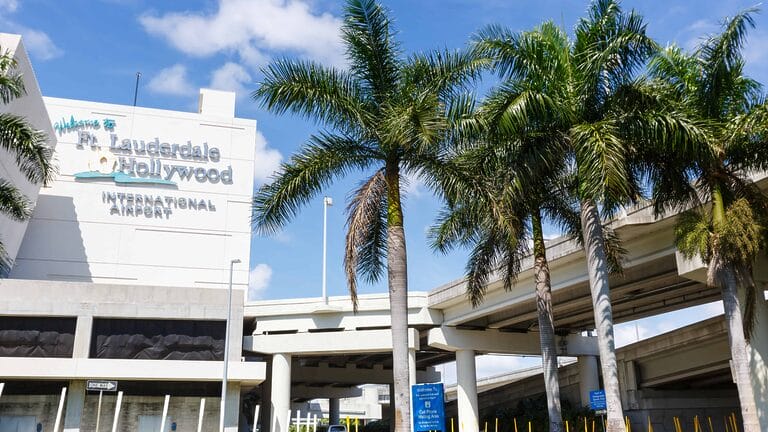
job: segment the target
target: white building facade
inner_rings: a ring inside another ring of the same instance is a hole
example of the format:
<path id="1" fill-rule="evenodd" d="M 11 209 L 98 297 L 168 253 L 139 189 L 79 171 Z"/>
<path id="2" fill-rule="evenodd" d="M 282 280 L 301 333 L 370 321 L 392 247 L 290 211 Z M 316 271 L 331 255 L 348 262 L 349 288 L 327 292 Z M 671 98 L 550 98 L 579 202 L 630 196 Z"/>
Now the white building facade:
<path id="1" fill-rule="evenodd" d="M 246 430 L 249 422 L 241 421 L 243 395 L 265 380 L 267 363 L 242 359 L 243 314 L 250 256 L 250 201 L 252 194 L 257 121 L 235 118 L 235 93 L 201 89 L 198 112 L 183 112 L 83 101 L 42 97 L 19 36 L 0 34 L 0 45 L 15 55 L 28 93 L 2 109 L 25 117 L 32 125 L 46 133 L 58 168 L 57 179 L 43 188 L 25 181 L 14 164 L 13 156 L 0 149 L 0 176 L 17 186 L 35 205 L 33 217 L 27 223 L 0 218 L 0 234 L 14 264 L 8 278 L 0 279 L 0 432 L 45 430 L 84 431 L 101 430 L 157 431 L 163 421 L 167 430 L 219 430 L 222 363 L 228 346 L 229 357 L 223 426 L 227 432 Z M 95 380 L 117 381 L 117 392 L 105 392 L 100 410 L 98 392 L 87 391 L 87 382 Z M 230 304 L 227 294 L 231 274 L 235 293 Z M 226 339 L 226 320 L 231 310 L 231 328 Z"/>
<path id="2" fill-rule="evenodd" d="M 52 126 L 31 64 L 19 35 L 0 33 L 0 49 L 9 53 L 16 61 L 18 65 L 16 72 L 21 74 L 27 95 L 16 99 L 5 105 L 0 104 L 0 113 L 11 113 L 25 117 L 32 126 L 46 133 L 50 138 L 47 144 L 51 147 L 55 147 L 56 143 Z M 14 163 L 15 155 L 0 147 L 0 177 L 14 185 L 28 198 L 34 202 L 42 185 L 29 182 Z M 6 252 L 11 261 L 15 260 L 25 234 L 29 221 L 16 221 L 0 213 L 0 236 Z"/>
<path id="3" fill-rule="evenodd" d="M 203 89 L 200 95 L 200 113 L 190 113 L 53 98 L 44 98 L 57 142 L 56 155 L 60 173 L 55 183 L 41 191 L 35 212 L 10 277 L 20 279 L 75 281 L 103 283 L 218 288 L 227 287 L 231 258 L 249 263 L 250 239 L 250 199 L 252 195 L 256 121 L 234 118 L 235 94 Z M 235 286 L 246 288 L 248 276 L 247 264 L 235 268 Z"/>

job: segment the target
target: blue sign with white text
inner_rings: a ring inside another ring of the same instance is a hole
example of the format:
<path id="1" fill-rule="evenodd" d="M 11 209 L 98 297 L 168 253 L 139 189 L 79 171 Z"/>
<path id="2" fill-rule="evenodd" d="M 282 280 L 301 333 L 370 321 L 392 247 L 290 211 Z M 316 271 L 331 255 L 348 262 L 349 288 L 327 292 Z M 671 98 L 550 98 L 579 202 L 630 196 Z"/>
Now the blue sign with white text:
<path id="1" fill-rule="evenodd" d="M 436 384 L 417 384 L 412 386 L 412 403 L 414 427 L 413 432 L 436 431 L 445 431 L 444 387 L 442 383 Z"/>
<path id="2" fill-rule="evenodd" d="M 593 410 L 606 410 L 607 408 L 606 399 L 604 390 L 598 390 L 594 391 L 591 391 L 589 396 L 590 400 L 590 408 Z"/>

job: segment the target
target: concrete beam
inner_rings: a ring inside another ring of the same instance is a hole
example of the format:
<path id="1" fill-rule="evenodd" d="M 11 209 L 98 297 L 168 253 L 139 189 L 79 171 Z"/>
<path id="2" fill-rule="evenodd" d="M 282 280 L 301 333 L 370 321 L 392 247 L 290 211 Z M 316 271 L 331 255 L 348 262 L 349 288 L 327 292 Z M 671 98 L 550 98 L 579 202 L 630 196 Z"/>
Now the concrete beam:
<path id="1" fill-rule="evenodd" d="M 210 361 L 123 360 L 105 359 L 21 358 L 2 358 L 2 377 L 13 379 L 35 379 L 77 380 L 98 379 L 175 381 L 220 381 L 222 374 L 222 362 Z M 249 384 L 258 384 L 265 380 L 266 372 L 265 362 L 230 362 L 228 369 L 229 380 Z"/>
<path id="2" fill-rule="evenodd" d="M 322 387 L 302 385 L 295 385 L 291 387 L 291 397 L 295 399 L 314 399 L 349 398 L 362 396 L 363 392 L 361 388 L 355 387 L 340 387 L 322 386 Z"/>
<path id="3" fill-rule="evenodd" d="M 364 384 L 389 384 L 393 383 L 392 371 L 379 366 L 371 369 L 356 368 L 354 364 L 350 364 L 343 368 L 331 367 L 322 363 L 320 366 L 304 366 L 294 365 L 292 369 L 292 381 L 304 383 L 331 383 L 355 385 Z M 427 371 L 417 371 L 416 375 L 417 381 L 422 383 L 437 382 L 441 380 L 441 374 L 433 368 L 427 368 Z"/>
<path id="4" fill-rule="evenodd" d="M 428 346 L 449 351 L 472 350 L 477 352 L 528 355 L 541 355 L 539 333 L 517 333 L 501 332 L 497 330 L 466 330 L 443 326 L 428 331 Z M 558 355 L 569 356 L 598 355 L 597 340 L 593 337 L 586 337 L 578 335 L 568 335 L 564 337 L 556 336 Z"/>
<path id="5" fill-rule="evenodd" d="M 373 330 L 345 331 L 318 333 L 297 333 L 247 336 L 243 338 L 243 350 L 267 354 L 288 353 L 292 354 L 315 355 L 362 353 L 391 352 L 392 348 L 391 330 Z M 419 337 L 417 329 L 409 329 L 408 342 L 409 348 L 419 350 Z"/>

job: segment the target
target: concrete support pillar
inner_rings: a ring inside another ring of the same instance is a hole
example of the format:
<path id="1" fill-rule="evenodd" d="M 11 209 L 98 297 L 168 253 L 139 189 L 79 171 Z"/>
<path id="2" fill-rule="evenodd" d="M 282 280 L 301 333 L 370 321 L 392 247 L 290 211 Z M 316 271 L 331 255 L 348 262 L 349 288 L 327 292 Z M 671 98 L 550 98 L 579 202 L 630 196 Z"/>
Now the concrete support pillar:
<path id="1" fill-rule="evenodd" d="M 74 338 L 73 355 L 74 358 L 88 358 L 90 353 L 90 349 L 93 321 L 93 316 L 78 316 L 76 322 L 76 326 Z"/>
<path id="2" fill-rule="evenodd" d="M 761 258 L 760 263 L 761 273 L 755 279 L 759 280 L 757 285 L 760 289 L 757 294 L 757 299 L 755 313 L 757 319 L 752 333 L 751 342 L 748 346 L 747 353 L 750 364 L 750 371 L 752 387 L 758 411 L 758 419 L 760 423 L 760 430 L 768 431 L 768 409 L 760 409 L 760 407 L 768 407 L 768 304 L 764 291 L 768 286 L 767 278 L 768 268 L 768 260 Z M 742 304 L 746 301 L 742 298 Z"/>
<path id="3" fill-rule="evenodd" d="M 409 367 L 409 387 L 417 384 L 416 371 L 416 350 L 411 348 L 408 353 Z"/>
<path id="4" fill-rule="evenodd" d="M 339 424 L 340 418 L 340 402 L 339 398 L 329 398 L 329 424 L 333 425 L 335 424 Z"/>
<path id="5" fill-rule="evenodd" d="M 65 405 L 65 414 L 63 432 L 77 432 L 81 431 L 81 422 L 86 393 L 85 390 L 86 382 L 81 380 L 76 381 L 70 381 L 69 383 Z"/>
<path id="6" fill-rule="evenodd" d="M 408 351 L 409 369 L 409 386 L 408 395 L 411 407 L 410 412 L 410 424 L 413 428 L 413 420 L 414 416 L 412 396 L 412 390 L 413 385 L 417 384 L 416 373 L 416 350 L 410 347 Z"/>
<path id="7" fill-rule="evenodd" d="M 265 381 L 261 385 L 261 398 L 260 411 L 259 415 L 260 417 L 259 421 L 260 431 L 265 432 L 271 432 L 271 387 L 272 385 L 271 374 L 267 374 Z M 267 370 L 271 370 L 271 361 L 267 361 Z"/>
<path id="8" fill-rule="evenodd" d="M 479 428 L 477 387 L 476 374 L 475 353 L 473 350 L 456 350 L 457 388 L 457 398 L 458 412 L 459 432 L 478 432 Z"/>
<path id="9" fill-rule="evenodd" d="M 389 384 L 389 406 L 388 413 L 390 429 L 390 432 L 395 432 L 395 420 L 394 422 L 395 417 L 394 394 L 395 396 L 394 384 Z"/>
<path id="10" fill-rule="evenodd" d="M 240 405 L 240 382 L 229 382 L 228 380 L 227 386 L 224 421 L 224 432 L 238 432 Z"/>
<path id="11" fill-rule="evenodd" d="M 581 406 L 589 406 L 589 395 L 591 391 L 600 389 L 597 360 L 597 357 L 593 356 L 578 356 L 577 360 L 579 371 L 579 387 L 581 399 Z"/>
<path id="12" fill-rule="evenodd" d="M 271 432 L 288 432 L 289 423 L 287 423 L 290 406 L 291 376 L 291 354 L 274 354 L 272 360 L 272 374 L 271 378 L 272 382 L 271 395 L 271 417 L 270 421 L 271 427 Z"/>

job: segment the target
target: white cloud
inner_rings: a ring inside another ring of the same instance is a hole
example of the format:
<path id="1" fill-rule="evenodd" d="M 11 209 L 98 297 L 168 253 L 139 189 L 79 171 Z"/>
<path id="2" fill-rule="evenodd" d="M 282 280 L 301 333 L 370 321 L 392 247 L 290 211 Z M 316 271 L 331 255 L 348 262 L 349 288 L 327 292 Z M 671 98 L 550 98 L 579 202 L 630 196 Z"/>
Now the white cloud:
<path id="1" fill-rule="evenodd" d="M 12 13 L 16 11 L 18 8 L 18 1 L 16 0 L 0 0 L 0 11 L 8 13 Z"/>
<path id="2" fill-rule="evenodd" d="M 43 61 L 52 59 L 60 56 L 64 53 L 60 48 L 59 49 L 45 32 L 27 27 L 12 20 L 9 16 L 18 10 L 19 4 L 17 0 L 0 0 L 0 27 L 2 27 L 4 32 L 21 34 L 24 45 L 32 57 Z"/>
<path id="3" fill-rule="evenodd" d="M 678 34 L 677 38 L 680 42 L 680 46 L 689 51 L 696 49 L 703 41 L 707 36 L 716 32 L 721 28 L 715 20 L 700 19 L 683 28 Z"/>
<path id="4" fill-rule="evenodd" d="M 256 130 L 255 154 L 254 163 L 254 172 L 255 182 L 258 184 L 263 183 L 268 180 L 275 171 L 279 168 L 282 157 L 281 153 L 277 150 L 269 147 L 266 139 L 262 133 Z"/>
<path id="5" fill-rule="evenodd" d="M 401 188 L 405 193 L 406 197 L 417 198 L 421 197 L 426 191 L 426 187 L 424 183 L 417 173 L 408 172 L 401 178 Z"/>
<path id="6" fill-rule="evenodd" d="M 258 264 L 254 267 L 250 269 L 249 275 L 248 292 L 248 300 L 254 300 L 259 299 L 267 288 L 271 279 L 272 274 L 272 270 L 270 266 L 262 263 L 263 264 Z"/>
<path id="7" fill-rule="evenodd" d="M 194 86 L 190 83 L 187 74 L 187 70 L 185 65 L 177 64 L 161 70 L 149 81 L 148 86 L 149 90 L 155 93 L 182 96 L 188 96 L 194 94 L 195 90 Z"/>
<path id="8" fill-rule="evenodd" d="M 210 87 L 214 89 L 232 91 L 236 93 L 239 98 L 247 94 L 244 84 L 251 82 L 251 76 L 243 67 L 236 63 L 228 62 L 221 67 L 213 72 Z"/>
<path id="9" fill-rule="evenodd" d="M 43 61 L 52 59 L 62 55 L 63 51 L 57 47 L 46 33 L 41 31 L 28 28 L 21 26 L 17 26 L 16 30 L 22 35 L 25 46 L 33 56 Z"/>
<path id="10" fill-rule="evenodd" d="M 138 19 L 148 33 L 163 38 L 172 46 L 190 56 L 205 57 L 220 53 L 237 53 L 242 61 L 252 68 L 257 68 L 265 64 L 270 52 L 288 51 L 305 58 L 338 65 L 343 64 L 343 53 L 340 37 L 340 19 L 328 13 L 316 13 L 311 10 L 309 2 L 304 0 L 219 0 L 217 10 L 213 12 L 173 12 L 160 15 L 146 13 Z"/>

